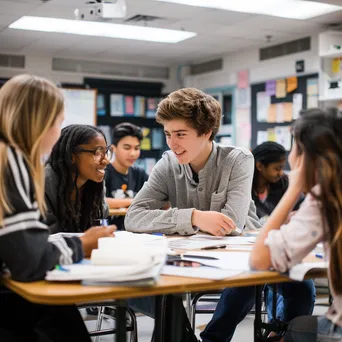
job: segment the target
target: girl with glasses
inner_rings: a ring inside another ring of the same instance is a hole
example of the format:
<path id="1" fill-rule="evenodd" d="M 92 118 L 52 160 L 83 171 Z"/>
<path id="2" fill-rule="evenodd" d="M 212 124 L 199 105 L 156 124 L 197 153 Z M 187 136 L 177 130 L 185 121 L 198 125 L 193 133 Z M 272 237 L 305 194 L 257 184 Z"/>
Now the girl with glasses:
<path id="1" fill-rule="evenodd" d="M 102 131 L 96 127 L 88 125 L 71 125 L 64 128 L 59 139 L 53 149 L 46 166 L 45 191 L 46 202 L 48 206 L 47 221 L 51 233 L 64 232 L 83 232 L 97 223 L 99 219 L 105 219 L 108 215 L 108 207 L 104 198 L 105 190 L 104 185 L 105 169 L 109 162 L 112 153 L 112 149 L 106 145 L 106 139 Z"/>

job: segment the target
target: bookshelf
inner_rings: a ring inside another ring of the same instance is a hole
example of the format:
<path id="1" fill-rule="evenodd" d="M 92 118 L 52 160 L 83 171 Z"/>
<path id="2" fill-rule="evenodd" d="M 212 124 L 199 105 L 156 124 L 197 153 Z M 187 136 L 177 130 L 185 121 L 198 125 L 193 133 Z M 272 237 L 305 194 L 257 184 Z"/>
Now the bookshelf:
<path id="1" fill-rule="evenodd" d="M 324 107 L 334 106 L 342 109 L 342 31 L 328 31 L 319 34 L 319 55 L 320 61 L 319 84 L 319 99 L 321 107 L 326 108 Z"/>

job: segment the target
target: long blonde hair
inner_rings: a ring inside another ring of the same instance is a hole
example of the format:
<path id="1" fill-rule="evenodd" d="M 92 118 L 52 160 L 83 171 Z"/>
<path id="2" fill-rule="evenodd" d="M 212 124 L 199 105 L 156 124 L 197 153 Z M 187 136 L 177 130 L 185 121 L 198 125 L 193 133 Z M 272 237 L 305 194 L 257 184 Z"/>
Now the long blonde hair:
<path id="1" fill-rule="evenodd" d="M 29 168 L 30 175 L 32 179 L 34 187 L 35 199 L 41 212 L 44 214 L 45 210 L 44 189 L 44 167 L 41 160 L 41 143 L 43 135 L 52 127 L 57 117 L 62 111 L 64 107 L 64 103 L 63 96 L 57 87 L 48 80 L 36 76 L 26 75 L 19 75 L 6 82 L 0 90 L 0 226 L 3 225 L 4 216 L 12 211 L 12 207 L 8 199 L 6 179 L 6 171 L 8 168 L 8 162 L 7 149 L 9 145 L 14 147 L 20 150 Z"/>

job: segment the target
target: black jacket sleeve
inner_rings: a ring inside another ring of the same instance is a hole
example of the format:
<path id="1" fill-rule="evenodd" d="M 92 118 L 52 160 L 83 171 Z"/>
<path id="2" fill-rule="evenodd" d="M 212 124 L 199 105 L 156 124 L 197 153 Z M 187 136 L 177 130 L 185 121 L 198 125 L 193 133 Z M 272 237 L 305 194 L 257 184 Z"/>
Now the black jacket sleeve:
<path id="1" fill-rule="evenodd" d="M 80 239 L 76 237 L 67 239 L 60 236 L 50 242 L 48 241 L 49 235 L 48 226 L 40 221 L 41 214 L 34 198 L 33 185 L 28 169 L 21 154 L 12 148 L 8 148 L 8 163 L 6 179 L 7 191 L 8 199 L 12 209 L 10 214 L 5 215 L 3 222 L 0 227 L 0 260 L 11 273 L 13 279 L 20 281 L 31 281 L 43 279 L 47 271 L 52 269 L 58 264 L 68 264 L 80 261 L 83 257 L 82 245 Z"/>

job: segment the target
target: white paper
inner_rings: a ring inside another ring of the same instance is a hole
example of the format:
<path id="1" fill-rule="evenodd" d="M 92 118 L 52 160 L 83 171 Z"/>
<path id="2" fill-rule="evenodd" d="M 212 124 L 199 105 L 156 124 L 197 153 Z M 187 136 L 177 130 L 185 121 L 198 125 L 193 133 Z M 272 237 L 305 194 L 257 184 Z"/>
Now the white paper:
<path id="1" fill-rule="evenodd" d="M 291 147 L 291 140 L 292 138 L 290 130 L 290 126 L 276 126 L 275 128 L 276 142 L 283 146 L 284 147 L 286 151 L 290 151 Z"/>
<path id="2" fill-rule="evenodd" d="M 250 253 L 242 252 L 224 252 L 202 251 L 193 251 L 189 254 L 194 255 L 213 257 L 217 258 L 217 260 L 210 260 L 202 259 L 187 257 L 187 253 L 184 254 L 183 257 L 185 260 L 189 260 L 193 261 L 198 262 L 207 266 L 215 267 L 223 269 L 231 270 L 250 271 L 249 262 Z"/>
<path id="3" fill-rule="evenodd" d="M 292 106 L 293 113 L 292 111 L 293 120 L 295 120 L 299 118 L 300 112 L 302 110 L 303 106 L 303 95 L 300 93 L 294 93 L 293 96 L 293 108 Z"/>
<path id="4" fill-rule="evenodd" d="M 281 123 L 285 122 L 285 117 L 284 104 L 282 103 L 277 103 L 276 106 L 276 121 L 277 123 Z"/>
<path id="5" fill-rule="evenodd" d="M 307 273 L 311 270 L 318 269 L 328 269 L 328 263 L 329 262 L 325 261 L 323 262 L 319 262 L 303 263 L 293 266 L 289 271 L 289 277 L 294 280 L 301 281 L 303 280 L 306 274 Z"/>
<path id="6" fill-rule="evenodd" d="M 255 238 L 251 237 L 223 237 L 207 236 L 195 235 L 189 238 L 168 238 L 168 244 L 169 248 L 176 249 L 183 249 L 187 250 L 198 249 L 220 245 L 224 245 L 228 246 L 235 245 L 246 245 L 254 243 Z"/>
<path id="7" fill-rule="evenodd" d="M 258 92 L 257 95 L 257 121 L 262 122 L 266 122 L 267 120 L 268 114 L 268 110 L 271 103 L 271 97 L 265 92 Z"/>
<path id="8" fill-rule="evenodd" d="M 268 135 L 267 131 L 257 131 L 257 145 L 259 145 L 267 141 L 268 139 Z"/>

